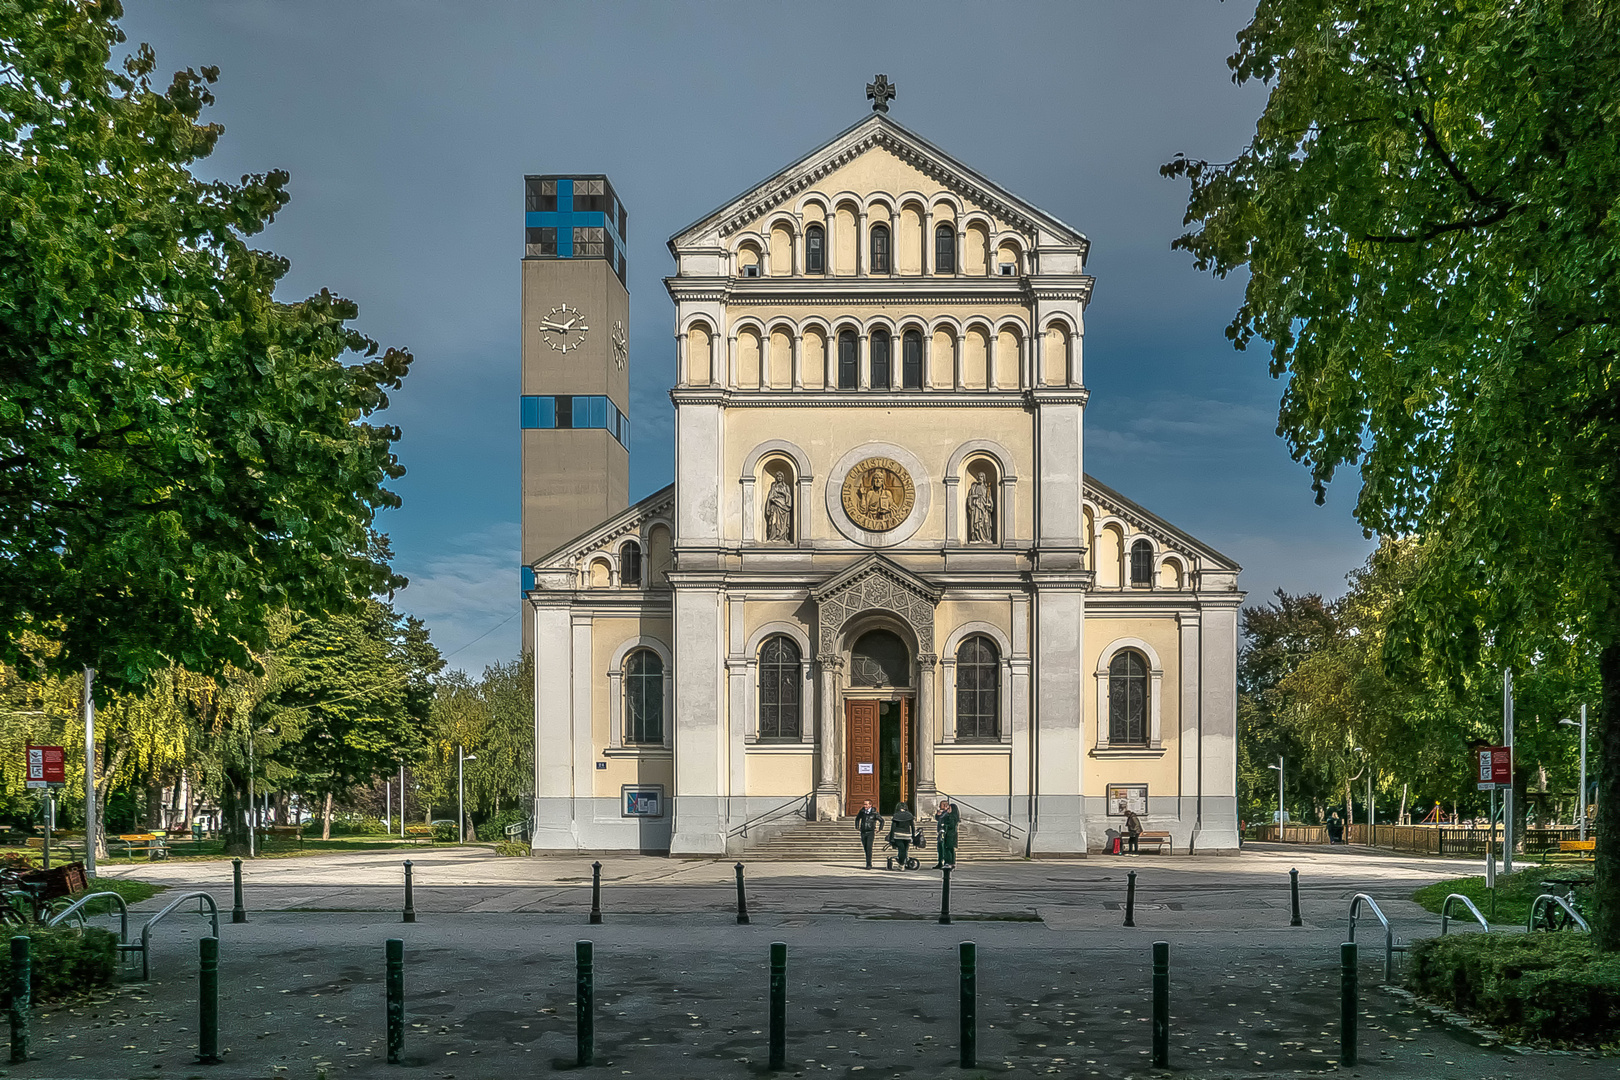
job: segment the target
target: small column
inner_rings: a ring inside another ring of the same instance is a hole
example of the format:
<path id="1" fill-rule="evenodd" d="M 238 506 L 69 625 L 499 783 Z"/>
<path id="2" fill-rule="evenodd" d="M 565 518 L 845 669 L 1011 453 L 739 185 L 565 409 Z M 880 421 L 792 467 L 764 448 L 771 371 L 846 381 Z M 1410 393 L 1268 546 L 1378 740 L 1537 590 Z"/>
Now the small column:
<path id="1" fill-rule="evenodd" d="M 859 389 L 866 390 L 871 388 L 870 370 L 870 333 L 863 332 L 857 335 L 857 379 Z"/>
<path id="2" fill-rule="evenodd" d="M 736 332 L 729 332 L 726 337 L 727 345 L 727 359 L 726 363 L 727 375 L 725 385 L 726 389 L 735 389 L 739 384 L 739 373 L 738 369 L 739 359 Z"/>
<path id="3" fill-rule="evenodd" d="M 943 700 L 941 742 L 948 744 L 954 742 L 956 723 L 956 660 L 954 656 L 947 655 L 940 660 L 943 682 Z"/>
<path id="4" fill-rule="evenodd" d="M 925 390 L 934 390 L 932 357 L 934 334 L 931 329 L 925 328 L 922 332 L 922 352 L 923 374 L 922 385 Z"/>
<path id="5" fill-rule="evenodd" d="M 966 231 L 958 228 L 957 235 L 957 241 L 954 277 L 964 277 Z"/>
<path id="6" fill-rule="evenodd" d="M 677 387 L 685 387 L 690 385 L 690 374 L 687 336 L 684 331 L 675 335 L 677 348 L 678 368 Z"/>
<path id="7" fill-rule="evenodd" d="M 868 258 L 867 213 L 863 210 L 858 210 L 856 216 L 856 249 L 855 270 L 856 276 L 862 276 L 868 272 L 867 262 Z"/>
<path id="8" fill-rule="evenodd" d="M 934 710 L 934 687 L 936 654 L 924 653 L 918 656 L 917 715 L 917 765 L 916 788 L 919 805 L 924 797 L 937 794 L 935 775 L 935 745 L 938 726 Z"/>
<path id="9" fill-rule="evenodd" d="M 792 338 L 792 389 L 797 390 L 803 389 L 803 332 L 795 332 Z"/>
<path id="10" fill-rule="evenodd" d="M 838 702 L 838 685 L 842 662 L 839 657 L 827 657 L 817 659 L 821 688 L 818 715 L 818 764 L 815 794 L 815 811 L 818 820 L 834 820 L 839 816 L 837 768 L 838 763 L 836 714 Z"/>
<path id="11" fill-rule="evenodd" d="M 929 275 L 930 255 L 933 242 L 933 211 L 931 207 L 925 209 L 922 225 L 922 230 L 920 264 L 920 274 L 925 277 Z"/>

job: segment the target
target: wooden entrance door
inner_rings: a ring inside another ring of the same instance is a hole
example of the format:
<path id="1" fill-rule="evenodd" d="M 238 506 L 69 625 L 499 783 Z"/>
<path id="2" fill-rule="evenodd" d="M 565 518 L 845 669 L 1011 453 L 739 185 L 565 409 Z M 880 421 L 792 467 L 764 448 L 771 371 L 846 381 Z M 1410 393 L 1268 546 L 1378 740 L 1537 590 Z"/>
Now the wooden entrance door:
<path id="1" fill-rule="evenodd" d="M 879 797 L 878 771 L 879 753 L 879 702 L 870 700 L 854 700 L 846 702 L 846 815 L 852 815 L 859 811 L 864 801 L 870 799 L 876 804 Z"/>

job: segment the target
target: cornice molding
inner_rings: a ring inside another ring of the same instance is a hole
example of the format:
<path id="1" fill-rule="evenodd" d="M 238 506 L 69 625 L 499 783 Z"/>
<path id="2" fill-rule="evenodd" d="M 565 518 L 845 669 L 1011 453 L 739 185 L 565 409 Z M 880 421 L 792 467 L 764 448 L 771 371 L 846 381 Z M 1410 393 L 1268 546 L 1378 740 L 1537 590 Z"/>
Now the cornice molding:
<path id="1" fill-rule="evenodd" d="M 676 275 L 664 278 L 667 291 L 676 302 L 717 302 L 729 305 L 842 302 L 867 304 L 892 302 L 919 303 L 995 302 L 1029 304 L 1039 300 L 1073 300 L 1089 305 L 1095 280 L 1089 275 L 1071 275 L 1002 277 L 997 275 L 963 277 L 925 276 L 806 276 L 752 278 L 730 277 L 685 277 Z"/>
<path id="2" fill-rule="evenodd" d="M 712 388 L 674 388 L 668 393 L 676 406 L 712 404 L 728 408 L 882 408 L 907 407 L 931 408 L 954 407 L 1028 409 L 1032 405 L 1027 391 L 1018 390 L 996 391 L 957 391 L 807 390 L 789 391 L 767 390 L 716 390 Z M 1071 396 L 1084 404 L 1085 390 Z"/>

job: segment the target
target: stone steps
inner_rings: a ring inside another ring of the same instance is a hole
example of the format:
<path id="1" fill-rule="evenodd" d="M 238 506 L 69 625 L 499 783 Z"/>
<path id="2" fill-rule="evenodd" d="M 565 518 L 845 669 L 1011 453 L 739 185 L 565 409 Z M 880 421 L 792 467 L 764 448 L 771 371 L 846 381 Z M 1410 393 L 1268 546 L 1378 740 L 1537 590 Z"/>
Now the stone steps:
<path id="1" fill-rule="evenodd" d="M 751 844 L 745 849 L 748 858 L 769 861 L 859 862 L 865 858 L 852 817 L 833 822 L 808 822 L 792 825 L 775 835 Z M 957 857 L 959 861 L 977 861 L 1017 859 L 1022 856 L 1009 854 L 1004 839 L 992 831 L 964 822 L 959 831 Z M 929 866 L 935 856 L 933 823 L 924 823 L 922 827 L 928 839 L 928 847 L 915 856 Z M 884 842 L 885 830 L 879 833 L 874 848 L 874 862 L 887 857 L 892 851 Z"/>

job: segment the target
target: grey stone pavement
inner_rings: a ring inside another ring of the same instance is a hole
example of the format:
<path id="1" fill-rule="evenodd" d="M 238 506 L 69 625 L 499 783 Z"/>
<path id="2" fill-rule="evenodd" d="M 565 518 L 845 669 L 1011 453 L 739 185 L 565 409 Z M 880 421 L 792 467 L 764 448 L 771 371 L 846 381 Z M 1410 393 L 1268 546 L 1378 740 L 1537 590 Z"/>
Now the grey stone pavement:
<path id="1" fill-rule="evenodd" d="M 1338 945 L 1345 937 L 1349 897 L 1361 890 L 1377 898 L 1402 940 L 1438 933 L 1438 920 L 1405 899 L 1420 884 L 1476 871 L 1472 863 L 1342 849 L 1260 847 L 1236 857 L 1118 858 L 963 865 L 953 879 L 953 926 L 938 925 L 939 875 L 868 873 L 856 864 L 748 865 L 751 926 L 736 926 L 733 863 L 604 857 L 604 924 L 588 927 L 590 859 L 499 859 L 482 849 L 436 848 L 409 853 L 416 867 L 418 923 L 400 922 L 402 860 L 389 853 L 269 860 L 245 865 L 248 923 L 230 924 L 230 863 L 159 863 L 111 871 L 170 884 L 170 892 L 136 906 L 134 926 L 183 888 L 206 887 L 221 901 L 221 1066 L 196 1066 L 196 941 L 208 922 L 178 913 L 155 929 L 151 983 L 128 983 L 97 1001 L 41 1011 L 35 1022 L 35 1060 L 9 1069 L 14 1077 L 503 1077 L 573 1070 L 574 941 L 596 942 L 597 1058 L 590 1075 L 717 1078 L 765 1076 L 768 943 L 789 945 L 788 1077 L 1170 1076 L 1149 1068 L 1150 946 L 1157 939 L 1171 943 L 1172 1075 L 1219 1079 L 1341 1072 L 1360 1077 L 1614 1077 L 1616 1059 L 1515 1052 L 1439 1024 L 1378 987 L 1382 955 L 1376 925 L 1362 930 L 1361 1065 L 1338 1068 Z M 383 941 L 394 936 L 406 940 L 407 1028 L 405 1064 L 384 1064 Z M 957 1067 L 957 951 L 963 939 L 978 943 L 979 1068 Z M 1288 867 L 1300 868 L 1304 927 L 1289 928 Z M 1138 871 L 1136 928 L 1122 927 L 1126 871 Z"/>

